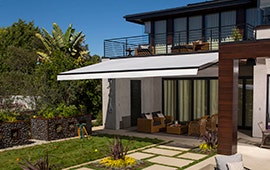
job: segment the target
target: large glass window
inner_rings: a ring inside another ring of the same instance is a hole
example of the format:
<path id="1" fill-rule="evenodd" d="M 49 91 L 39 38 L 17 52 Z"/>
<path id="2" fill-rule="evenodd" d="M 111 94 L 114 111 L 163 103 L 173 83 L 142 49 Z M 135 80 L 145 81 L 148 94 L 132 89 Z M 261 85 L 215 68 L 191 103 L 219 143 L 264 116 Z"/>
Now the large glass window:
<path id="1" fill-rule="evenodd" d="M 232 34 L 234 27 L 235 29 L 236 23 L 236 11 L 228 11 L 226 12 L 222 12 L 221 15 L 221 42 L 226 42 L 233 41 Z"/>
<path id="2" fill-rule="evenodd" d="M 253 81 L 252 79 L 242 78 L 240 80 L 239 78 L 238 89 L 238 126 L 245 129 L 248 129 L 252 127 L 253 113 Z"/>
<path id="3" fill-rule="evenodd" d="M 164 113 L 169 116 L 172 116 L 174 120 L 175 119 L 176 107 L 176 81 L 172 80 L 166 80 L 165 82 L 164 80 L 163 89 L 164 97 L 163 101 L 164 107 Z"/>
<path id="4" fill-rule="evenodd" d="M 179 120 L 180 122 L 194 120 L 192 119 L 197 119 L 205 115 L 210 115 L 218 113 L 218 79 L 182 79 L 180 80 L 163 80 L 163 95 L 164 93 L 163 103 L 164 113 L 167 115 L 171 115 L 175 120 Z"/>
<path id="5" fill-rule="evenodd" d="M 210 43 L 210 49 L 212 50 L 216 50 L 218 49 L 219 39 L 219 14 L 217 13 L 213 14 L 210 14 L 205 16 L 205 41 L 206 41 Z"/>
<path id="6" fill-rule="evenodd" d="M 161 21 L 157 21 L 154 23 L 155 35 L 155 53 L 158 54 L 162 54 L 166 53 L 166 20 L 159 20 Z"/>
<path id="7" fill-rule="evenodd" d="M 178 83 L 178 110 L 179 108 L 178 114 L 179 112 L 178 120 L 182 122 L 191 120 L 191 94 L 191 88 L 192 90 L 191 81 L 189 80 L 179 80 Z"/>
<path id="8" fill-rule="evenodd" d="M 251 9 L 247 9 L 246 12 L 246 25 L 247 23 L 246 29 L 246 33 L 247 39 L 253 39 L 253 28 L 260 24 L 261 23 L 258 18 L 258 9 L 256 8 L 249 8 Z"/>
<path id="9" fill-rule="evenodd" d="M 203 116 L 209 114 L 208 112 L 207 114 L 207 93 L 208 95 L 207 88 L 206 80 L 194 80 L 194 87 L 193 92 L 194 90 L 193 96 L 194 100 L 193 107 L 194 115 L 194 119 L 198 119 Z"/>
<path id="10" fill-rule="evenodd" d="M 189 42 L 190 44 L 195 41 L 200 40 L 202 40 L 202 16 L 194 16 L 189 18 Z"/>
<path id="11" fill-rule="evenodd" d="M 180 18 L 174 19 L 174 44 L 175 46 L 180 45 L 187 44 L 187 19 L 185 16 L 184 18 Z"/>

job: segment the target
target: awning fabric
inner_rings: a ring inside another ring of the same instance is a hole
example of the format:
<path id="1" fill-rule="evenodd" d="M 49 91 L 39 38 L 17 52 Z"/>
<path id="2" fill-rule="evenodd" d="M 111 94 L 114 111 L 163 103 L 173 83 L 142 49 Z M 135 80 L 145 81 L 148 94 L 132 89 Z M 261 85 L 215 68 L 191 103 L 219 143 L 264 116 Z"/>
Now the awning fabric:
<path id="1" fill-rule="evenodd" d="M 198 69 L 209 64 L 218 62 L 218 53 L 200 53 L 198 54 L 170 55 L 166 55 L 149 57 L 135 57 L 127 58 L 109 59 L 100 63 L 60 73 L 57 77 L 58 80 L 74 80 L 91 79 L 114 78 L 132 78 L 155 77 L 161 77 L 180 76 L 197 75 Z"/>

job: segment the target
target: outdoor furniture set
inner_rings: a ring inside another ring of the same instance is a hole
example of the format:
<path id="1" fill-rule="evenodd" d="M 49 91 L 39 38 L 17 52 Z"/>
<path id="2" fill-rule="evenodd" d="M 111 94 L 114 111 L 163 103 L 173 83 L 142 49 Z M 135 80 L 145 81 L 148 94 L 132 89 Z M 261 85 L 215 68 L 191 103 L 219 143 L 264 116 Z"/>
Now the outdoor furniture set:
<path id="1" fill-rule="evenodd" d="M 176 53 L 184 53 L 198 51 L 208 51 L 209 49 L 209 42 L 195 41 L 191 44 L 189 44 L 173 45 L 171 48 L 171 53 L 175 54 Z M 154 55 L 155 53 L 155 47 L 148 44 L 141 44 L 136 48 L 135 49 L 135 56 L 145 56 Z M 128 51 L 131 51 L 130 47 Z"/>
<path id="2" fill-rule="evenodd" d="M 188 135 L 202 136 L 205 134 L 206 130 L 212 131 L 216 131 L 217 129 L 217 114 L 214 114 L 210 116 L 204 116 L 200 119 L 188 122 L 184 122 L 178 123 L 178 121 L 172 121 L 172 117 L 163 115 L 159 110 L 158 112 L 146 113 L 142 113 L 140 118 L 137 119 L 137 131 L 141 132 L 150 133 L 154 133 L 164 131 L 166 131 L 166 133 L 175 134 L 179 134 L 177 135 L 188 133 Z"/>

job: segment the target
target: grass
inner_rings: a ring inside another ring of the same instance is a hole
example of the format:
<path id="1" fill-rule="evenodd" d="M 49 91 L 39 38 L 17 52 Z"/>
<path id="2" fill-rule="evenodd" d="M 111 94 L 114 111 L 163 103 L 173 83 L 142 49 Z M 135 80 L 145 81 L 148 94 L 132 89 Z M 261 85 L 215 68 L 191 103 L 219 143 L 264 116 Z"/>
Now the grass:
<path id="1" fill-rule="evenodd" d="M 21 169 L 18 163 L 25 159 L 31 162 L 35 162 L 42 156 L 48 152 L 50 163 L 59 165 L 64 168 L 80 164 L 102 158 L 107 156 L 110 142 L 112 142 L 114 137 L 113 135 L 96 135 L 98 136 L 93 136 L 89 139 L 74 139 L 58 142 L 52 142 L 47 144 L 39 145 L 34 146 L 21 149 L 12 150 L 0 152 L 0 170 L 17 170 Z M 162 142 L 157 139 L 141 138 L 121 136 L 122 141 L 124 145 L 127 144 L 129 145 L 131 150 L 139 148 L 155 143 Z"/>

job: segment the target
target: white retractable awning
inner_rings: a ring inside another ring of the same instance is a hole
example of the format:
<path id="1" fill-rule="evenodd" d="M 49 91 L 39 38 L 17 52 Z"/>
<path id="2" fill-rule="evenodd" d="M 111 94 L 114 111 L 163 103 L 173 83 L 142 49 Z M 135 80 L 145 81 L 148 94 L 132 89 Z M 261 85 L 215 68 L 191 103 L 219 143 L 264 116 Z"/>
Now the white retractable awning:
<path id="1" fill-rule="evenodd" d="M 148 57 L 141 57 L 109 59 L 100 63 L 60 73 L 57 77 L 58 80 L 74 80 L 91 79 L 114 78 L 131 78 L 154 77 L 182 76 L 197 75 L 198 69 L 206 65 L 218 62 L 218 53 L 201 53 L 199 54 L 171 55 L 167 55 Z"/>

